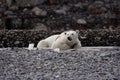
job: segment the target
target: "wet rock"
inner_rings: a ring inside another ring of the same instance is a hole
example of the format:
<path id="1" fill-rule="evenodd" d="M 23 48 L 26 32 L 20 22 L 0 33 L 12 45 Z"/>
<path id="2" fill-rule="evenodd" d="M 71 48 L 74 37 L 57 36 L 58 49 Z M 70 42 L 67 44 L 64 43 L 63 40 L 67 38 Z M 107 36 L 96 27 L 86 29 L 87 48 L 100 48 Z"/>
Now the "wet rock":
<path id="1" fill-rule="evenodd" d="M 44 16 L 42 17 L 47 16 L 47 11 L 43 10 L 38 7 L 34 7 L 32 10 L 33 13 L 37 16 Z"/>

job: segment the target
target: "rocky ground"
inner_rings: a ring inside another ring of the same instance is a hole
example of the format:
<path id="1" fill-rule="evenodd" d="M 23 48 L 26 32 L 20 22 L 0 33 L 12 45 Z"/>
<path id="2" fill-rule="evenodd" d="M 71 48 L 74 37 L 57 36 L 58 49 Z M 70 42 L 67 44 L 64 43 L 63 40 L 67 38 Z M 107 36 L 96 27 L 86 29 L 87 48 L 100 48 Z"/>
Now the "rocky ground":
<path id="1" fill-rule="evenodd" d="M 119 37 L 120 31 L 120 4 L 120 0 L 0 0 L 0 47 L 27 47 L 29 43 L 33 43 L 37 44 L 39 40 L 40 40 L 49 36 L 53 34 L 62 32 L 63 31 L 71 29 L 76 30 L 76 29 L 81 30 L 80 35 L 79 37 L 82 42 L 83 47 L 84 46 L 120 46 L 120 35 Z"/>
<path id="2" fill-rule="evenodd" d="M 0 53 L 0 80 L 120 80 L 120 48 L 115 46 L 120 46 L 120 8 L 120 0 L 0 0 L 0 48 L 1 46 Z M 82 42 L 82 46 L 113 46 L 115 47 L 83 47 L 75 51 L 68 50 L 66 51 L 56 52 L 50 49 L 34 50 L 30 51 L 23 48 L 14 48 L 17 47 L 27 47 L 29 43 L 35 43 L 35 47 L 39 40 L 40 40 L 54 34 L 60 33 L 65 30 L 70 30 L 68 29 L 80 30 L 79 38 Z M 9 47 L 11 48 L 4 48 Z"/>
<path id="3" fill-rule="evenodd" d="M 1 0 L 0 3 L 0 28 L 3 29 L 31 29 L 35 28 L 37 29 L 44 28 L 43 30 L 57 30 L 76 29 L 98 29 L 111 28 L 115 29 L 116 28 L 120 28 L 120 6 L 119 7 L 120 1 L 118 0 L 25 0 L 27 1 L 21 0 Z"/>
<path id="4" fill-rule="evenodd" d="M 38 42 L 42 39 L 47 38 L 47 37 L 52 35 L 55 34 L 61 33 L 60 31 L 58 32 L 49 32 L 43 31 L 27 30 L 2 30 L 4 31 L 0 31 L 0 46 L 1 48 L 8 47 L 28 47 L 28 44 L 33 43 L 35 43 L 35 47 L 36 47 Z M 82 44 L 82 46 L 120 46 L 120 30 L 116 30 L 106 29 L 104 30 L 80 30 L 79 39 L 81 40 Z"/>
<path id="5" fill-rule="evenodd" d="M 52 50 L 48 49 L 38 50 L 34 50 L 30 51 L 22 48 L 6 48 L 0 49 L 0 80 L 120 80 L 120 48 L 116 47 L 82 47 L 82 48 L 75 51 L 68 50 L 66 51 L 56 52 Z"/>

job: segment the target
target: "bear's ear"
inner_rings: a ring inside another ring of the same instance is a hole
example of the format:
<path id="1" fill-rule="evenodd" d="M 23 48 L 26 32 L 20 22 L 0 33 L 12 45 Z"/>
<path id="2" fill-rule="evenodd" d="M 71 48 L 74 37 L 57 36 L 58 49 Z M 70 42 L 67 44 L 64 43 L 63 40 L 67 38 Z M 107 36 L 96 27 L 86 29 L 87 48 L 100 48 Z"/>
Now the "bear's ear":
<path id="1" fill-rule="evenodd" d="M 79 34 L 79 30 L 76 30 L 76 33 Z"/>

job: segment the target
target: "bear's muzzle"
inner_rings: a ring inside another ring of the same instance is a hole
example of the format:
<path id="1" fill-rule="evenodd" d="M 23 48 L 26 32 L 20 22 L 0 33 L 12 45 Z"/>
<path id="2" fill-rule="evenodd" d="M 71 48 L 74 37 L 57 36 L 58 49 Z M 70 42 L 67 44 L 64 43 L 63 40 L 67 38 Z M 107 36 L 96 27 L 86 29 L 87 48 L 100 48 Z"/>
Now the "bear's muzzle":
<path id="1" fill-rule="evenodd" d="M 68 40 L 71 41 L 73 39 L 70 37 L 68 37 Z"/>

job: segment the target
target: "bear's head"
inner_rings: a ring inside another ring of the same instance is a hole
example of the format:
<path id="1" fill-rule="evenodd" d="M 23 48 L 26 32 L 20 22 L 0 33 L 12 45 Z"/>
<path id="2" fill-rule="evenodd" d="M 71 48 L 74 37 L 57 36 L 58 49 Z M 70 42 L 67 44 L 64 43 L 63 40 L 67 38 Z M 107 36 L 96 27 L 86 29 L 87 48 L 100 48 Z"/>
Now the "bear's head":
<path id="1" fill-rule="evenodd" d="M 64 35 L 66 37 L 67 41 L 71 42 L 72 41 L 76 41 L 78 38 L 79 30 L 74 31 L 73 30 L 67 31 L 66 31 L 61 34 Z"/>

